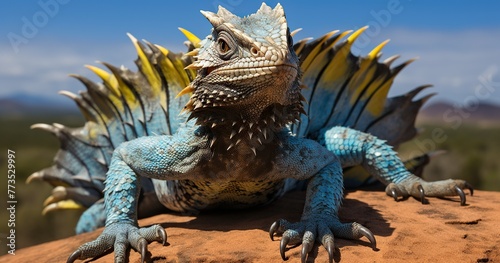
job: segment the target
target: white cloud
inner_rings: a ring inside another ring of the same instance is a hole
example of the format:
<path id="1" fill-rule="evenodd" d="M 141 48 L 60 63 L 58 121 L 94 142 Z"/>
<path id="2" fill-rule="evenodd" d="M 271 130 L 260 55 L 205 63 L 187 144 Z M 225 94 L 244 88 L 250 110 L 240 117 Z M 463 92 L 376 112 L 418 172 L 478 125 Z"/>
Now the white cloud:
<path id="1" fill-rule="evenodd" d="M 86 64 L 94 64 L 97 59 L 119 65 L 124 64 L 129 67 L 133 67 L 133 60 L 135 59 L 134 48 L 130 43 L 118 43 L 111 47 L 104 44 L 102 48 L 95 48 L 77 43 L 49 42 L 38 43 L 26 44 L 20 52 L 16 53 L 8 46 L 0 46 L 0 78 L 1 80 L 0 97 L 21 93 L 55 99 L 62 99 L 62 97 L 56 93 L 60 90 L 67 90 L 76 92 L 85 88 L 72 78 L 67 75 L 72 74 L 80 74 L 96 80 L 91 72 L 83 67 Z"/>
<path id="2" fill-rule="evenodd" d="M 494 74 L 493 79 L 500 79 L 500 72 L 493 72 L 492 68 L 500 68 L 500 30 L 476 30 L 452 31 L 445 32 L 416 30 L 412 29 L 393 29 L 386 32 L 384 36 L 392 36 L 390 44 L 391 52 L 402 54 L 404 58 L 420 57 L 420 58 L 402 72 L 395 82 L 394 94 L 402 93 L 409 88 L 428 83 L 435 86 L 432 92 L 439 92 L 435 99 L 452 101 L 461 104 L 468 98 L 475 96 L 477 85 L 483 85 L 478 78 Z M 480 98 L 500 103 L 500 89 L 490 95 Z M 497 83 L 495 90 L 500 88 Z"/>

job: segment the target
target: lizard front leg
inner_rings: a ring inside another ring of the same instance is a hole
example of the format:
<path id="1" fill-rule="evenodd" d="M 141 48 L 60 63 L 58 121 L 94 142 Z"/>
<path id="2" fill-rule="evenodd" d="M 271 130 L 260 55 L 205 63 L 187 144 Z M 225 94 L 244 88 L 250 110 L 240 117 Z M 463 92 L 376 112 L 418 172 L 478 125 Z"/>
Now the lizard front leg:
<path id="1" fill-rule="evenodd" d="M 306 201 L 300 222 L 291 223 L 282 218 L 271 225 L 269 233 L 272 240 L 275 233 L 282 234 L 282 238 L 280 244 L 280 252 L 283 260 L 286 260 L 285 252 L 287 245 L 296 245 L 302 243 L 301 260 L 305 262 L 308 254 L 311 250 L 315 242 L 321 243 L 329 253 L 330 263 L 333 259 L 334 251 L 334 237 L 339 237 L 349 239 L 358 239 L 364 236 L 368 238 L 374 249 L 377 245 L 374 237 L 370 230 L 358 223 L 341 223 L 338 216 L 338 211 L 340 207 L 343 196 L 343 187 L 342 168 L 339 161 L 335 161 L 323 168 L 315 175 L 310 180 L 307 188 Z"/>
<path id="2" fill-rule="evenodd" d="M 155 225 L 145 228 L 139 228 L 137 220 L 137 205 L 140 186 L 140 176 L 166 180 L 184 179 L 186 172 L 196 164 L 201 159 L 198 145 L 197 136 L 185 136 L 181 135 L 176 137 L 170 136 L 143 137 L 122 144 L 114 151 L 109 169 L 106 177 L 104 194 L 106 215 L 105 229 L 97 239 L 82 245 L 69 257 L 67 262 L 73 262 L 77 259 L 93 258 L 102 255 L 114 247 L 115 255 L 115 262 L 124 262 L 126 257 L 126 250 L 130 246 L 141 253 L 142 262 L 144 262 L 147 244 L 153 241 L 166 243 L 166 231 L 159 225 Z"/>
<path id="3" fill-rule="evenodd" d="M 320 138 L 320 142 L 339 157 L 343 167 L 347 167 L 357 165 L 362 165 L 370 174 L 374 176 L 386 185 L 386 193 L 397 201 L 400 196 L 404 198 L 411 196 L 420 199 L 422 203 L 427 203 L 426 196 L 434 197 L 459 196 L 461 201 L 461 205 L 466 205 L 466 198 L 463 189 L 468 188 L 473 195 L 473 187 L 464 180 L 457 180 L 451 179 L 433 182 L 428 182 L 410 173 L 406 168 L 392 148 L 383 141 L 372 135 L 344 127 L 335 127 L 328 130 L 324 134 L 324 138 Z"/>

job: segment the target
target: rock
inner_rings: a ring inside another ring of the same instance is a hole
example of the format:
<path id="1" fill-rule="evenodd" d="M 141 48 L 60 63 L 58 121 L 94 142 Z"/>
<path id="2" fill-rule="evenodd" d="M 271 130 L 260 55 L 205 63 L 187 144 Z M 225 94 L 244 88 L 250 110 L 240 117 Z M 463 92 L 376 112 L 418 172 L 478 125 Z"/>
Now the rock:
<path id="1" fill-rule="evenodd" d="M 476 191 L 474 196 L 467 196 L 467 206 L 460 206 L 458 198 L 443 199 L 429 198 L 430 204 L 424 205 L 412 198 L 397 203 L 380 191 L 355 191 L 347 194 L 340 212 L 341 221 L 357 221 L 366 226 L 375 234 L 377 241 L 377 251 L 372 250 L 365 238 L 358 240 L 350 240 L 336 239 L 336 261 L 345 262 L 500 262 L 500 193 L 494 192 Z M 147 262 L 282 262 L 279 252 L 279 236 L 272 242 L 267 232 L 272 222 L 279 218 L 298 221 L 304 202 L 305 192 L 292 192 L 273 204 L 255 209 L 236 211 L 224 211 L 204 213 L 198 216 L 188 216 L 164 214 L 141 220 L 139 225 L 162 224 L 168 231 L 168 244 L 163 247 L 158 243 L 149 244 Z M 95 239 L 102 230 L 97 231 L 22 249 L 16 250 L 16 255 L 5 255 L 0 258 L 0 262 L 65 262 L 68 256 L 83 243 Z M 326 250 L 320 246 L 316 246 L 309 255 L 308 262 L 328 262 Z M 289 248 L 286 253 L 289 258 L 288 262 L 300 262 L 300 247 Z M 90 262 L 113 262 L 113 254 L 111 253 Z M 134 263 L 141 261 L 138 252 L 131 251 L 129 261 Z"/>

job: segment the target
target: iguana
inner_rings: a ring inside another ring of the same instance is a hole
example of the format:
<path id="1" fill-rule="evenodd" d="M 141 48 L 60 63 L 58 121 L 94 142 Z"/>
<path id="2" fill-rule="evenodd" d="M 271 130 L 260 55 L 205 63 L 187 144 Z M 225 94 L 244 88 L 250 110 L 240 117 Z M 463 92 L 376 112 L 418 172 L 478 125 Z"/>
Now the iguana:
<path id="1" fill-rule="evenodd" d="M 301 258 L 304 262 L 314 243 L 319 242 L 327 249 L 331 262 L 334 254 L 334 236 L 349 239 L 367 238 L 376 247 L 375 237 L 369 229 L 358 223 L 340 223 L 338 212 L 343 195 L 343 169 L 359 166 L 386 185 L 386 193 L 396 200 L 412 196 L 426 202 L 425 196 L 439 197 L 459 195 L 463 206 L 466 200 L 463 189 L 474 189 L 462 179 L 427 182 L 408 171 L 392 149 L 415 135 L 414 121 L 419 109 L 428 97 L 413 100 L 426 86 L 419 87 L 402 96 L 386 99 L 394 78 L 411 60 L 390 68 L 397 55 L 379 63 L 380 51 L 387 42 L 383 42 L 364 57 L 355 56 L 349 51 L 356 38 L 367 28 L 362 28 L 352 33 L 333 31 L 315 40 L 305 39 L 294 44 L 282 6 L 278 4 L 274 9 L 263 3 L 256 13 L 239 18 L 221 6 L 217 13 L 201 11 L 214 28 L 203 41 L 182 28 L 189 41 L 187 54 L 175 54 L 160 46 L 131 38 L 138 52 L 138 73 L 104 63 L 111 73 L 93 66 L 87 66 L 104 80 L 102 84 L 97 84 L 81 76 L 76 76 L 88 89 L 78 95 L 63 91 L 76 102 L 86 119 L 85 127 L 72 129 L 59 125 L 38 124 L 34 126 L 54 133 L 61 140 L 61 148 L 55 158 L 55 164 L 30 176 L 29 180 L 42 179 L 57 186 L 46 202 L 46 210 L 73 207 L 88 207 L 77 226 L 77 232 L 89 231 L 105 224 L 105 229 L 97 239 L 81 246 L 69 256 L 68 262 L 99 256 L 114 247 L 116 262 L 124 262 L 126 248 L 130 246 L 145 256 L 148 243 L 153 241 L 166 242 L 166 232 L 159 224 L 139 229 L 137 222 L 138 214 L 145 215 L 157 212 L 158 203 L 173 211 L 192 212 L 217 208 L 243 208 L 268 204 L 302 182 L 307 182 L 306 202 L 300 222 L 279 219 L 270 226 L 270 238 L 281 234 L 280 253 L 284 261 L 286 246 L 302 244 Z"/>

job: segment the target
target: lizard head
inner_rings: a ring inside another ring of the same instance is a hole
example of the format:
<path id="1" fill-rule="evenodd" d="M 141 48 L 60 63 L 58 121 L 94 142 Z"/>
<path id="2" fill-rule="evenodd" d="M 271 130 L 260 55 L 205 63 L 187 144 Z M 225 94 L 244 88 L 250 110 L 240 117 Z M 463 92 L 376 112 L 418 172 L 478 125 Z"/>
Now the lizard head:
<path id="1" fill-rule="evenodd" d="M 188 67 L 198 69 L 197 76 L 185 90 L 193 93 L 185 109 L 191 113 L 190 118 L 196 118 L 199 124 L 210 126 L 229 123 L 239 131 L 245 130 L 251 133 L 254 125 L 262 130 L 266 124 L 270 123 L 279 128 L 297 120 L 303 111 L 300 90 L 300 76 L 299 61 L 293 49 L 293 43 L 282 6 L 278 4 L 274 9 L 263 3 L 259 10 L 255 13 L 245 17 L 238 17 L 222 7 L 216 13 L 205 11 L 201 11 L 213 26 L 212 32 L 200 43 L 200 47 L 191 53 L 195 54 L 195 61 Z M 243 128 L 244 124 L 250 127 Z"/>

